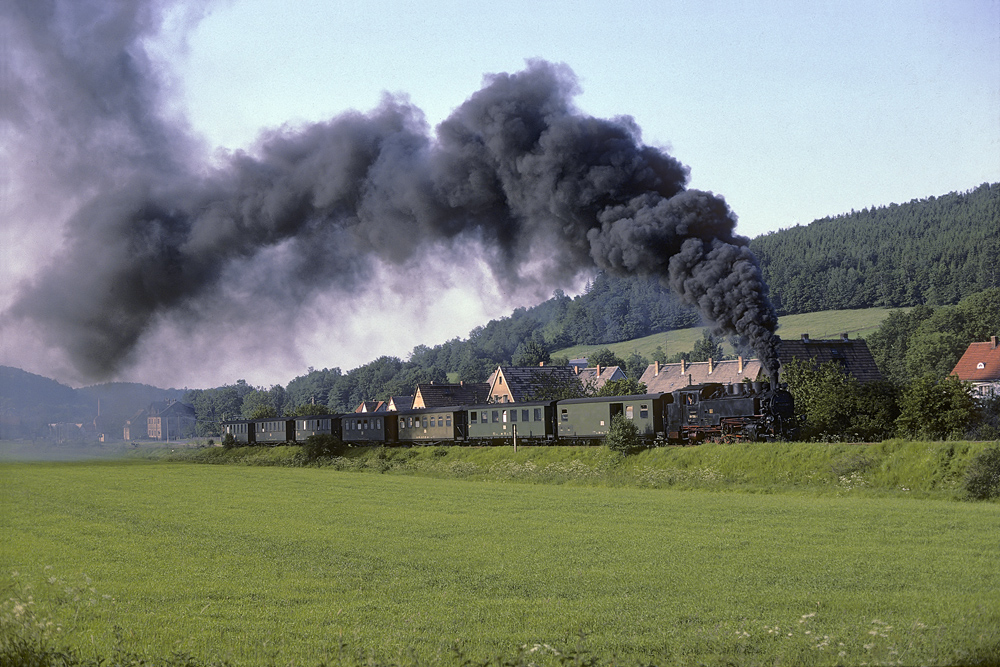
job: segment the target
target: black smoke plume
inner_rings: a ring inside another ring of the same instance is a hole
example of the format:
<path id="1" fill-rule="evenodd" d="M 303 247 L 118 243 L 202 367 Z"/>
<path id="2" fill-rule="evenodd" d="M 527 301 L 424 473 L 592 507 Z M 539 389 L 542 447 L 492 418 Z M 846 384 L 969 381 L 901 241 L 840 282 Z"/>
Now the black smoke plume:
<path id="1" fill-rule="evenodd" d="M 191 160 L 195 143 L 181 125 L 164 118 L 157 108 L 163 101 L 156 73 L 142 54 L 140 38 L 157 22 L 139 3 L 111 18 L 125 26 L 114 32 L 94 30 L 104 49 L 92 64 L 73 62 L 70 51 L 80 47 L 70 32 L 58 33 L 58 13 L 34 9 L 56 5 L 32 2 L 17 3 L 12 16 L 30 27 L 37 42 L 56 55 L 38 65 L 51 67 L 80 91 L 79 101 L 65 111 L 86 133 L 66 149 L 77 155 L 72 164 L 84 171 L 86 199 L 69 221 L 65 249 L 54 263 L 22 288 L 10 312 L 40 324 L 86 375 L 110 376 L 127 363 L 142 338 L 162 315 L 194 310 L 216 290 L 225 275 L 280 251 L 282 270 L 270 286 L 281 298 L 301 301 L 317 292 L 335 290 L 354 295 L 371 275 L 374 262 L 413 267 L 433 253 L 457 262 L 474 247 L 502 284 L 517 285 L 525 281 L 561 286 L 596 268 L 627 275 L 656 276 L 685 301 L 696 305 L 718 333 L 738 336 L 755 348 L 769 369 L 774 369 L 777 319 L 748 240 L 735 234 L 736 218 L 720 196 L 686 188 L 688 169 L 661 149 L 644 145 L 632 118 L 599 119 L 584 115 L 572 103 L 578 84 L 569 68 L 536 59 L 518 73 L 493 75 L 432 134 L 421 112 L 404 99 L 388 96 L 370 113 L 349 112 L 322 123 L 267 132 L 252 152 L 237 152 L 213 169 Z M 88 152 L 95 156 L 91 171 L 84 169 Z"/>

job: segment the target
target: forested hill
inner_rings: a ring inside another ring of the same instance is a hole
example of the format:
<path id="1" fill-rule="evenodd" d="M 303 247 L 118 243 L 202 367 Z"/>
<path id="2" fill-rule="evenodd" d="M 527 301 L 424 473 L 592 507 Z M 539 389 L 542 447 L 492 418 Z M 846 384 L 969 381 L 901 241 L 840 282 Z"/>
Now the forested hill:
<path id="1" fill-rule="evenodd" d="M 984 184 L 973 190 L 858 211 L 775 232 L 754 239 L 750 246 L 760 260 L 778 314 L 792 314 L 841 309 L 955 304 L 964 297 L 1000 285 L 1000 184 Z"/>

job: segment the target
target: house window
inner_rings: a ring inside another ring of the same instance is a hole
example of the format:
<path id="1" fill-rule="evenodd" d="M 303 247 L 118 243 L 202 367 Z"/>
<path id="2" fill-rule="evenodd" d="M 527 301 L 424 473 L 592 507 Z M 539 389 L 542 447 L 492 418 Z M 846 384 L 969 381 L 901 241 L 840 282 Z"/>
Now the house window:
<path id="1" fill-rule="evenodd" d="M 979 362 L 977 365 L 977 369 L 984 369 L 985 367 L 985 363 L 983 362 Z"/>

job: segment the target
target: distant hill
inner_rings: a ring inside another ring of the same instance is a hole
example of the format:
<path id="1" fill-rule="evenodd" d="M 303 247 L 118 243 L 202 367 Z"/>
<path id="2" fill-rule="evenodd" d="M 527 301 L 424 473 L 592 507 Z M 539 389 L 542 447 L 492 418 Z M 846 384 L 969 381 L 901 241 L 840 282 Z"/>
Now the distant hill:
<path id="1" fill-rule="evenodd" d="M 184 391 L 175 389 L 161 389 L 147 385 L 134 383 L 109 383 L 75 389 L 48 378 L 8 366 L 0 366 L 0 439 L 46 437 L 48 433 L 48 424 L 61 422 L 80 423 L 92 423 L 97 416 L 99 404 L 103 424 L 112 434 L 120 434 L 125 421 L 141 409 L 156 401 L 182 398 Z"/>
<path id="2" fill-rule="evenodd" d="M 750 246 L 759 259 L 775 305 L 780 315 L 843 309 L 954 304 L 968 296 L 1000 285 L 1000 184 L 984 184 L 969 191 L 857 211 L 757 237 Z"/>

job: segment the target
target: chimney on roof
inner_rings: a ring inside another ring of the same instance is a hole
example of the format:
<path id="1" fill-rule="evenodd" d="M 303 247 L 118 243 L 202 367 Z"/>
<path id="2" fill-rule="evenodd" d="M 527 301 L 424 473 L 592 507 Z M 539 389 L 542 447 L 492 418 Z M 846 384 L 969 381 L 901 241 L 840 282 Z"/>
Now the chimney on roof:
<path id="1" fill-rule="evenodd" d="M 574 373 L 577 375 L 579 375 L 580 370 L 580 366 L 575 364 L 573 365 Z"/>
<path id="2" fill-rule="evenodd" d="M 847 342 L 849 341 L 849 337 L 848 333 L 841 333 L 840 336 L 842 342 Z"/>
<path id="3" fill-rule="evenodd" d="M 689 382 L 689 386 L 692 385 L 693 385 L 693 378 L 691 374 L 689 374 L 688 377 Z"/>
<path id="4" fill-rule="evenodd" d="M 738 374 L 742 374 L 743 372 L 743 358 L 742 356 L 738 356 Z"/>
<path id="5" fill-rule="evenodd" d="M 686 371 L 686 365 L 685 360 L 681 357 L 680 364 L 680 371 L 683 375 Z"/>
<path id="6" fill-rule="evenodd" d="M 598 365 L 596 365 L 596 376 L 599 378 L 601 374 L 601 367 L 598 363 Z"/>
<path id="7" fill-rule="evenodd" d="M 657 360 L 655 361 L 654 362 L 654 377 L 658 376 L 660 369 L 660 365 L 658 360 Z"/>
<path id="8" fill-rule="evenodd" d="M 996 349 L 998 346 L 998 338 L 996 335 L 992 335 L 990 340 L 992 349 Z"/>
<path id="9" fill-rule="evenodd" d="M 801 335 L 801 339 L 803 343 L 808 343 L 810 342 L 808 333 L 804 333 Z"/>
<path id="10" fill-rule="evenodd" d="M 544 367 L 545 365 L 545 363 L 546 362 L 542 361 L 538 363 L 539 367 Z"/>
<path id="11" fill-rule="evenodd" d="M 708 374 L 712 374 L 714 369 L 713 360 L 710 356 L 708 359 Z"/>

